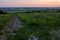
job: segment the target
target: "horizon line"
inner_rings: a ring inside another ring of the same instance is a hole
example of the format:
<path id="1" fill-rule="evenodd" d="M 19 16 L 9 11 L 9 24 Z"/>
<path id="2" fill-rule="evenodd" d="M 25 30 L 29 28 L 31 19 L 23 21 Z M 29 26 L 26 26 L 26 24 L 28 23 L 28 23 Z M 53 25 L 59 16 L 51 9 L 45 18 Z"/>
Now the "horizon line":
<path id="1" fill-rule="evenodd" d="M 60 7 L 49 7 L 52 8 L 60 8 Z M 9 6 L 5 6 L 5 7 L 9 7 Z M 14 7 L 12 6 L 10 6 L 10 7 Z M 48 6 L 47 8 L 49 8 Z M 1 7 L 0 6 L 0 8 L 1 8 Z M 38 6 L 38 8 L 39 8 L 39 7 Z"/>

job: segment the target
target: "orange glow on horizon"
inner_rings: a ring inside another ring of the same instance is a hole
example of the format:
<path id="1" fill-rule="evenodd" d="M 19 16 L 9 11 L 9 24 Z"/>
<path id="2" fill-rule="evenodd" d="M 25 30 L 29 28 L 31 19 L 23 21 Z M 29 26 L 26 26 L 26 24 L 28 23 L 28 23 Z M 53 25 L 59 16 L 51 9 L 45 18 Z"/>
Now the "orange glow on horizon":
<path id="1" fill-rule="evenodd" d="M 43 1 L 40 0 L 30 1 L 25 2 L 25 1 L 22 2 L 15 0 L 15 2 L 5 2 L 4 4 L 0 4 L 2 6 L 19 6 L 17 7 L 21 6 L 25 7 L 23 6 L 27 6 L 32 7 L 30 6 L 35 7 L 60 7 L 60 0 L 56 1 L 52 0 L 43 0 L 45 1 L 41 0 Z M 17 1 L 17 2 L 16 3 L 16 1 Z"/>

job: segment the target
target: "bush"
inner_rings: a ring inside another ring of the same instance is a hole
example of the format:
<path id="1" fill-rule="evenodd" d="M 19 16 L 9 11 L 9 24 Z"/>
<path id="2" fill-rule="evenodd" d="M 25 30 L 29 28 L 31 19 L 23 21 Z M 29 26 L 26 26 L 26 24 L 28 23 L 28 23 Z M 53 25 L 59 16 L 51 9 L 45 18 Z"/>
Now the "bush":
<path id="1" fill-rule="evenodd" d="M 6 14 L 8 12 L 5 12 L 1 10 L 0 9 L 0 14 Z"/>

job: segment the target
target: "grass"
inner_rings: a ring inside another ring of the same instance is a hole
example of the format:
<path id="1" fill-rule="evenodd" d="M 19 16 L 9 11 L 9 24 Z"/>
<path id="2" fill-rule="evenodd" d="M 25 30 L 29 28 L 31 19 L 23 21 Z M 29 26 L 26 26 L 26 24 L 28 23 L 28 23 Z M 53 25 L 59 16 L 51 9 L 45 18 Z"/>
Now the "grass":
<path id="1" fill-rule="evenodd" d="M 27 13 L 20 13 L 22 14 L 18 14 L 18 15 L 22 21 L 29 25 L 30 26 L 44 26 L 49 27 L 54 29 L 59 27 L 60 18 L 59 14 L 60 15 L 59 13 L 31 13 L 25 14 Z"/>
<path id="2" fill-rule="evenodd" d="M 18 17 L 19 17 L 20 20 L 26 24 L 24 25 L 25 27 L 22 28 L 22 29 L 19 29 L 19 31 L 15 32 L 18 33 L 15 35 L 15 38 L 16 38 L 16 36 L 17 36 L 17 39 L 15 39 L 15 40 L 19 39 L 20 40 L 21 39 L 21 40 L 25 40 L 26 39 L 27 40 L 28 38 L 27 37 L 29 37 L 29 34 L 32 34 L 33 33 L 33 35 L 37 36 L 37 37 L 39 37 L 39 40 L 43 39 L 43 40 L 53 40 L 51 39 L 51 34 L 48 32 L 51 31 L 53 29 L 54 30 L 60 29 L 60 13 L 48 12 L 48 13 L 20 13 L 20 14 L 17 14 Z M 21 35 L 19 35 L 20 33 Z M 19 35 L 18 37 L 17 35 Z M 23 33 L 22 32 L 23 32 Z M 27 36 L 28 35 L 28 36 Z M 23 36 L 23 37 L 22 36 Z M 20 38 L 19 38 L 20 37 Z M 21 39 L 22 38 L 22 39 Z"/>
<path id="3" fill-rule="evenodd" d="M 8 21 L 11 19 L 12 15 L 13 14 L 0 14 L 0 30 L 2 30 Z"/>
<path id="4" fill-rule="evenodd" d="M 40 12 L 40 13 L 19 13 L 17 14 L 18 17 L 23 22 L 24 25 L 23 25 L 24 27 L 20 28 L 19 30 L 16 31 L 14 31 L 16 34 L 14 36 L 12 34 L 7 35 L 7 37 L 8 39 L 7 40 L 28 40 L 29 37 L 30 37 L 30 34 L 33 34 L 35 36 L 39 38 L 38 40 L 52 40 L 52 38 L 51 37 L 56 35 L 52 35 L 50 34 L 50 31 L 52 31 L 52 30 L 57 30 L 57 29 L 60 29 L 60 13 L 55 13 L 55 12 L 47 12 L 48 13 Z M 4 19 L 5 18 L 5 23 L 7 23 L 7 19 L 9 21 L 11 17 L 10 13 L 9 15 L 7 13 L 6 16 L 4 16 L 4 18 L 3 17 L 0 17 Z M 1 16 L 3 16 L 2 14 Z M 4 22 L 1 22 L 4 23 Z M 9 15 L 10 15 L 10 16 Z M 4 25 L 5 25 L 5 24 Z"/>

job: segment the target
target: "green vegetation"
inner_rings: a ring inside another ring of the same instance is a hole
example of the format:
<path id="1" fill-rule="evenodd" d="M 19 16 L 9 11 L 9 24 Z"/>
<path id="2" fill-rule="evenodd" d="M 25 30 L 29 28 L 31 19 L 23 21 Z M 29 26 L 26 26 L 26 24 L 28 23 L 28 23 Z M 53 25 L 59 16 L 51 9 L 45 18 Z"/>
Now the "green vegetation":
<path id="1" fill-rule="evenodd" d="M 25 12 L 26 13 L 22 12 L 22 13 L 14 14 L 14 15 L 17 15 L 18 17 L 23 22 L 23 25 L 22 26 L 25 26 L 17 30 L 13 30 L 13 34 L 10 33 L 10 31 L 7 31 L 5 29 L 6 37 L 7 37 L 7 40 L 28 40 L 30 37 L 32 33 L 35 36 L 39 38 L 38 40 L 52 40 L 52 38 L 51 37 L 56 35 L 54 35 L 53 34 L 51 35 L 51 33 L 50 33 L 52 30 L 57 30 L 57 29 L 60 29 L 60 11 L 54 12 L 52 10 L 51 12 L 47 12 L 45 11 L 43 12 L 43 11 L 36 11 L 36 12 L 35 11 L 32 11 L 32 12 Z M 11 20 L 12 17 L 12 14 L 4 14 L 4 13 L 3 14 L 0 14 L 0 30 L 2 30 L 8 21 Z M 3 35 L 3 33 L 2 32 L 0 32 L 0 35 Z M 2 13 L 2 12 L 1 12 Z M 14 34 L 15 33 L 15 34 Z M 13 35 L 14 34 L 14 35 Z"/>
<path id="2" fill-rule="evenodd" d="M 31 13 L 25 14 L 27 13 L 25 13 L 18 14 L 19 17 L 26 25 L 31 26 L 36 26 L 38 27 L 36 28 L 41 27 L 45 29 L 54 29 L 59 28 L 60 24 L 59 26 L 60 20 L 60 15 L 59 17 L 60 14 L 58 13 Z"/>
<path id="3" fill-rule="evenodd" d="M 12 15 L 13 14 L 0 14 L 0 30 L 2 30 L 8 21 L 11 19 Z"/>
<path id="4" fill-rule="evenodd" d="M 51 30 L 56 30 L 60 28 L 59 25 L 60 27 L 60 14 L 59 13 L 51 12 L 46 13 L 42 12 L 43 13 L 22 13 L 18 14 L 19 19 L 23 22 L 24 22 L 24 26 L 26 26 L 22 28 L 17 31 L 15 36 L 14 37 L 15 39 L 13 40 L 28 40 L 30 34 L 32 34 L 37 37 L 40 39 L 38 40 L 52 40 L 51 36 L 52 38 L 52 35 L 50 33 Z"/>
<path id="5" fill-rule="evenodd" d="M 0 14 L 7 14 L 7 12 L 3 12 L 5 11 L 0 10 Z"/>

